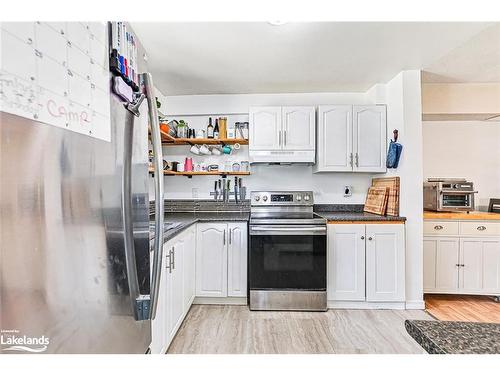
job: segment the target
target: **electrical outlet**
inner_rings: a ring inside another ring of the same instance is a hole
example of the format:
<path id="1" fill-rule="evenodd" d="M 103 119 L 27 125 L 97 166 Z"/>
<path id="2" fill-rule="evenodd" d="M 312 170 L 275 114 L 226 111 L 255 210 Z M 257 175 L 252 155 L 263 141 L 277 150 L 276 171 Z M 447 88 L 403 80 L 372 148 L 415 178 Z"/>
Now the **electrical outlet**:
<path id="1" fill-rule="evenodd" d="M 351 197 L 352 195 L 352 186 L 348 185 L 345 185 L 344 188 L 344 197 Z"/>

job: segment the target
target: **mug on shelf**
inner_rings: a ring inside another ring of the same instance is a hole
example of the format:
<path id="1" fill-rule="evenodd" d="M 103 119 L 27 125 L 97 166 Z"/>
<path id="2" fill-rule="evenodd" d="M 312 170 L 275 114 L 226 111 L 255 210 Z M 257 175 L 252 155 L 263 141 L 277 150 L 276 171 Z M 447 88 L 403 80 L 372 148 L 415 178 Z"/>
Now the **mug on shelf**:
<path id="1" fill-rule="evenodd" d="M 200 146 L 198 145 L 194 145 L 190 148 L 190 152 L 191 152 L 196 155 L 201 155 L 199 154 L 206 155 L 210 155 L 211 153 L 211 152 L 208 146 L 204 144 Z"/>
<path id="2" fill-rule="evenodd" d="M 241 169 L 240 163 L 236 162 L 235 161 L 232 165 L 232 171 L 235 172 L 240 172 L 240 167 Z"/>
<path id="3" fill-rule="evenodd" d="M 204 144 L 199 147 L 199 149 L 200 153 L 204 155 L 209 155 L 211 154 L 211 150 L 209 148 L 206 144 Z"/>
<path id="4" fill-rule="evenodd" d="M 213 146 L 211 149 L 212 154 L 215 155 L 220 156 L 222 153 L 221 147 L 217 146 Z"/>
<path id="5" fill-rule="evenodd" d="M 222 149 L 223 153 L 228 155 L 231 154 L 232 150 L 232 147 L 229 145 L 225 145 Z"/>
<path id="6" fill-rule="evenodd" d="M 241 161 L 241 171 L 244 172 L 248 172 L 249 170 L 249 162 L 247 161 Z"/>

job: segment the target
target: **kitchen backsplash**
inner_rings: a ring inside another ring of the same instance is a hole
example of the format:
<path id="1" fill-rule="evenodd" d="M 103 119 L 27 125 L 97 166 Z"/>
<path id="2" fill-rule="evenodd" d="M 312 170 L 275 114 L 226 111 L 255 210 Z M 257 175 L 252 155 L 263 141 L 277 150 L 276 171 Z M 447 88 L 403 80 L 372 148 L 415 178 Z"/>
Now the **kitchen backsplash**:
<path id="1" fill-rule="evenodd" d="M 258 190 L 313 190 L 315 203 L 364 204 L 367 190 L 371 184 L 372 177 L 381 175 L 346 173 L 312 173 L 312 166 L 296 165 L 251 165 L 251 176 L 242 176 L 243 185 L 247 187 L 247 192 Z M 213 190 L 216 177 L 206 176 L 195 176 L 191 179 L 180 176 L 169 176 L 164 178 L 165 184 L 165 199 L 214 199 L 209 194 Z M 344 185 L 352 185 L 352 197 L 344 197 Z M 150 178 L 150 199 L 154 199 L 153 180 Z"/>

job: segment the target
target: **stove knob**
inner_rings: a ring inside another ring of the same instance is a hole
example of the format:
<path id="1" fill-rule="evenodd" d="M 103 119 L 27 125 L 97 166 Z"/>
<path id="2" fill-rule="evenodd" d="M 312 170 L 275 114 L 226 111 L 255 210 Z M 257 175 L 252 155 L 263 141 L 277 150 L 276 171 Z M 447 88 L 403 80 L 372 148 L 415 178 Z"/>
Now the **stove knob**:
<path id="1" fill-rule="evenodd" d="M 260 196 L 256 195 L 258 196 L 255 196 L 254 200 L 255 198 L 255 201 L 259 201 L 260 200 Z"/>
<path id="2" fill-rule="evenodd" d="M 310 196 L 309 195 L 305 195 L 304 198 L 305 201 L 309 201 L 310 200 Z"/>
<path id="3" fill-rule="evenodd" d="M 301 195 L 297 195 L 296 197 L 296 201 L 300 202 L 302 200 L 302 196 Z"/>
<path id="4" fill-rule="evenodd" d="M 268 197 L 267 196 L 263 196 L 263 201 L 267 201 L 268 199 Z"/>

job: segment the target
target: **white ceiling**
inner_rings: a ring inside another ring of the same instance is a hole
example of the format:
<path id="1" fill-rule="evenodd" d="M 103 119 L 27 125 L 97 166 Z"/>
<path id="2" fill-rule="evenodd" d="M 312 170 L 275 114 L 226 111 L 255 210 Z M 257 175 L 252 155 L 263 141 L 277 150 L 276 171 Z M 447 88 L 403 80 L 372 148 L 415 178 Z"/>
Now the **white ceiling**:
<path id="1" fill-rule="evenodd" d="M 374 84 L 386 82 L 402 70 L 426 68 L 492 24 L 484 23 L 349 23 L 330 22 L 316 23 L 290 23 L 280 26 L 274 26 L 264 22 L 239 23 L 147 23 L 135 22 L 132 26 L 147 51 L 149 68 L 154 75 L 155 85 L 166 95 L 199 94 L 307 92 L 366 91 Z"/>
<path id="2" fill-rule="evenodd" d="M 431 66 L 424 67 L 423 82 L 500 82 L 500 22 L 487 28 L 430 65 Z"/>

